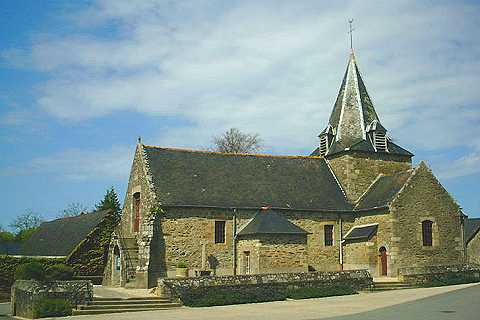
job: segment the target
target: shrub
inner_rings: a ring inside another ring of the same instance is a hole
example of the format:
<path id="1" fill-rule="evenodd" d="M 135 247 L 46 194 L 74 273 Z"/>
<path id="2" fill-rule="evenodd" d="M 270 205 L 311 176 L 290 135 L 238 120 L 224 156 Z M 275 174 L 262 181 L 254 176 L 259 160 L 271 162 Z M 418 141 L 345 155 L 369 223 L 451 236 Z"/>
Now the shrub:
<path id="1" fill-rule="evenodd" d="M 286 298 L 285 291 L 266 288 L 251 288 L 245 287 L 240 290 L 237 288 L 229 288 L 209 290 L 193 290 L 186 294 L 182 295 L 181 300 L 186 306 L 197 307 L 218 306 L 222 305 L 239 304 L 264 302 L 285 300 Z"/>
<path id="2" fill-rule="evenodd" d="M 184 261 L 179 261 L 177 264 L 177 268 L 188 268 L 188 264 Z"/>
<path id="3" fill-rule="evenodd" d="M 45 271 L 44 267 L 41 263 L 37 262 L 28 262 L 30 263 L 25 263 L 17 266 L 15 272 L 15 280 L 36 280 L 41 281 L 45 280 Z"/>
<path id="4" fill-rule="evenodd" d="M 348 295 L 358 293 L 350 287 L 346 286 L 330 286 L 328 287 L 312 287 L 292 288 L 287 290 L 287 297 L 293 299 L 301 299 L 316 298 L 333 296 Z"/>
<path id="5" fill-rule="evenodd" d="M 51 266 L 47 269 L 46 274 L 48 280 L 71 280 L 73 277 L 73 268 L 64 264 L 56 264 Z"/>
<path id="6" fill-rule="evenodd" d="M 34 318 L 52 317 L 65 316 L 70 316 L 72 313 L 72 307 L 71 303 L 67 300 L 59 298 L 42 298 L 35 303 L 33 310 Z"/>
<path id="7" fill-rule="evenodd" d="M 443 274 L 439 274 L 431 276 L 429 280 L 425 283 L 418 285 L 424 287 L 434 287 L 451 285 L 462 284 L 468 283 L 479 282 L 479 279 L 472 274 L 464 273 L 445 273 Z"/>

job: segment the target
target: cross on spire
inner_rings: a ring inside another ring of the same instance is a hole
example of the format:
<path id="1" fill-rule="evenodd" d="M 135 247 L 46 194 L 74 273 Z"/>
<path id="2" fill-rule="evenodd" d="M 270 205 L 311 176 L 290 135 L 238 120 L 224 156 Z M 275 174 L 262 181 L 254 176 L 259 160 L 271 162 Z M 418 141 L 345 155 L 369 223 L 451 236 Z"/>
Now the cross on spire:
<path id="1" fill-rule="evenodd" d="M 352 27 L 353 19 L 350 19 L 348 20 L 349 24 L 349 32 L 348 32 L 350 35 L 350 47 L 352 51 L 353 49 L 353 31 L 356 30 Z"/>

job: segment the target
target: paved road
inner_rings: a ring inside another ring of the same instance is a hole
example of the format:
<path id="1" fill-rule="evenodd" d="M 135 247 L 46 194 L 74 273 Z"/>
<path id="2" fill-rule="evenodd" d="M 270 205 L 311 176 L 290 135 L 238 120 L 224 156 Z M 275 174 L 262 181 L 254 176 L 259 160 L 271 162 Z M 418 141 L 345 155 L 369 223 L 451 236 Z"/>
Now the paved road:
<path id="1" fill-rule="evenodd" d="M 459 319 L 466 320 L 476 320 L 480 319 L 480 285 L 466 288 L 414 301 L 366 312 L 351 315 L 324 319 L 325 320 L 379 320 L 413 320 L 417 319 L 428 320 L 440 320 L 444 319 L 453 320 Z"/>
<path id="2" fill-rule="evenodd" d="M 246 320 L 293 320 L 313 320 L 330 318 L 332 320 L 381 319 L 420 320 L 427 319 L 480 319 L 480 284 L 467 284 L 463 285 L 434 288 L 423 288 L 374 293 L 363 293 L 356 295 L 315 299 L 281 301 L 275 302 L 202 308 L 191 308 L 183 307 L 177 309 L 129 313 L 83 316 L 76 316 L 69 318 L 80 320 L 145 320 L 158 319 L 167 320 Z M 465 310 L 468 305 L 469 311 Z"/>

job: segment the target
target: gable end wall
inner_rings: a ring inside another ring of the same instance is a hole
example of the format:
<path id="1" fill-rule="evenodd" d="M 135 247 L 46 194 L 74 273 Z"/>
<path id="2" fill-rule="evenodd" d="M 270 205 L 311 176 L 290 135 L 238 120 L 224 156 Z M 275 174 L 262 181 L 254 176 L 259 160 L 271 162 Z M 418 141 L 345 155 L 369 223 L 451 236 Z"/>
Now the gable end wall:
<path id="1" fill-rule="evenodd" d="M 461 219 L 459 207 L 426 166 L 422 162 L 410 180 L 390 206 L 394 221 L 393 231 L 398 249 L 397 267 L 421 267 L 429 265 L 435 265 L 458 264 L 463 262 L 463 252 Z M 433 220 L 433 247 L 423 247 L 422 236 L 422 220 Z"/>

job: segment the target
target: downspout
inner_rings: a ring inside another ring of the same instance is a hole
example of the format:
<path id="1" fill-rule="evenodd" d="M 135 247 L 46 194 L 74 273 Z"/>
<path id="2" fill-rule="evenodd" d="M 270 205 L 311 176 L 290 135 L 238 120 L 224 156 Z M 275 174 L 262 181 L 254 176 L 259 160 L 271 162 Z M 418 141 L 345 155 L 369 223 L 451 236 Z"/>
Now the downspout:
<path id="1" fill-rule="evenodd" d="M 465 240 L 465 220 L 466 218 L 462 212 L 460 212 L 460 216 L 461 232 L 461 239 L 463 251 L 463 257 L 464 263 L 468 263 L 467 246 L 467 244 Z"/>
<path id="2" fill-rule="evenodd" d="M 339 243 L 339 258 L 340 270 L 343 271 L 343 221 L 341 216 L 339 216 L 339 238 L 340 236 Z"/>
<path id="3" fill-rule="evenodd" d="M 233 236 L 232 242 L 233 244 L 233 275 L 236 275 L 237 273 L 237 256 L 236 239 L 237 227 L 236 214 L 237 210 L 235 207 L 233 210 Z"/>

